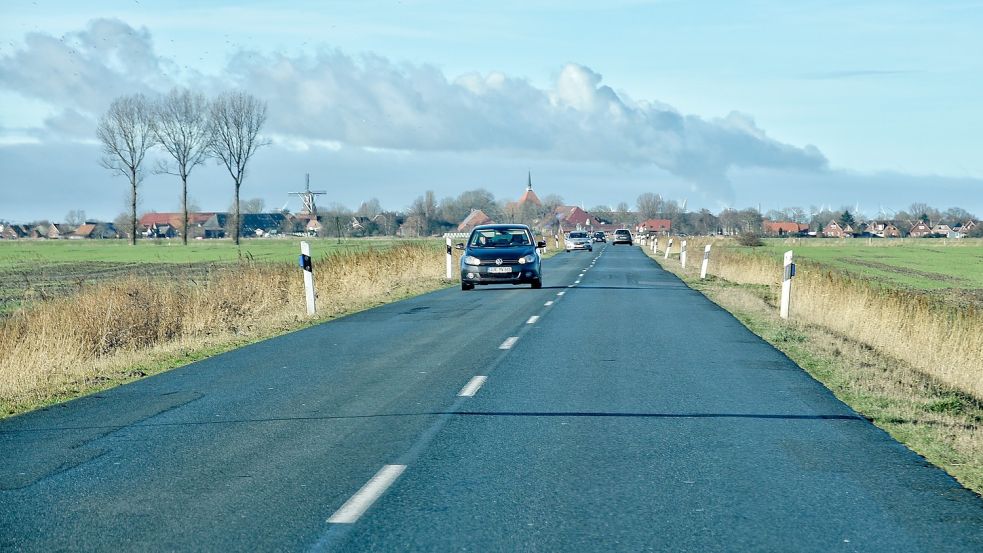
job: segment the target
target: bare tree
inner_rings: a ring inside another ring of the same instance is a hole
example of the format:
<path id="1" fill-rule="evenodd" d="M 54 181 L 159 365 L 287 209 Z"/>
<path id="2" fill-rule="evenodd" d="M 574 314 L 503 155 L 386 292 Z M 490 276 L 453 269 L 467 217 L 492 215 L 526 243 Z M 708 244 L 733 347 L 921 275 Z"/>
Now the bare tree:
<path id="1" fill-rule="evenodd" d="M 173 164 L 161 160 L 155 172 L 175 175 L 181 179 L 182 187 L 181 205 L 182 209 L 182 243 L 187 246 L 188 236 L 188 178 L 193 168 L 205 161 L 209 155 L 212 138 L 208 103 L 203 94 L 175 88 L 167 96 L 154 103 L 155 135 L 159 143 L 173 159 Z"/>
<path id="2" fill-rule="evenodd" d="M 86 220 L 86 215 L 84 210 L 70 210 L 65 216 L 64 220 L 65 224 L 73 228 L 73 229 L 78 227 L 84 224 Z"/>
<path id="3" fill-rule="evenodd" d="M 240 203 L 240 209 L 242 213 L 253 214 L 262 213 L 265 208 L 265 201 L 261 198 L 253 198 L 241 201 Z"/>
<path id="4" fill-rule="evenodd" d="M 240 244 L 240 232 L 241 228 L 239 202 L 240 188 L 245 177 L 247 163 L 258 148 L 270 143 L 259 138 L 259 133 L 266 119 L 266 104 L 248 93 L 236 91 L 223 94 L 212 102 L 210 113 L 214 132 L 211 153 L 226 167 L 233 179 L 235 188 L 234 205 L 233 238 L 236 245 Z"/>
<path id="5" fill-rule="evenodd" d="M 382 212 L 380 201 L 376 198 L 372 198 L 369 200 L 361 202 L 359 209 L 356 211 L 356 215 L 362 217 L 373 218 Z"/>
<path id="6" fill-rule="evenodd" d="M 648 192 L 639 195 L 636 201 L 636 207 L 639 212 L 641 218 L 646 219 L 655 218 L 663 213 L 665 205 L 663 198 L 659 195 Z"/>
<path id="7" fill-rule="evenodd" d="M 130 194 L 131 215 L 130 220 L 130 244 L 136 245 L 136 223 L 137 189 L 144 176 L 143 164 L 146 154 L 156 143 L 155 126 L 151 105 L 142 93 L 116 98 L 101 118 L 97 130 L 97 136 L 103 147 L 103 156 L 100 161 L 101 165 L 128 178 L 131 187 Z"/>
<path id="8" fill-rule="evenodd" d="M 419 225 L 418 232 L 420 236 L 428 236 L 432 231 L 438 208 L 434 192 L 428 189 L 422 196 L 416 198 L 409 209 L 410 215 L 416 217 Z"/>

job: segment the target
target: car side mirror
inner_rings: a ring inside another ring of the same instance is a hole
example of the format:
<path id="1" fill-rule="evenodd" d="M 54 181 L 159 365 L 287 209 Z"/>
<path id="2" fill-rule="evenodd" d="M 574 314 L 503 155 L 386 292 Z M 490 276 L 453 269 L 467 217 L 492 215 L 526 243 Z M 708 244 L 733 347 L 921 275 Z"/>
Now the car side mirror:
<path id="1" fill-rule="evenodd" d="M 537 248 L 545 248 L 546 246 L 546 242 L 544 241 L 540 241 L 538 242 L 537 243 Z"/>
<path id="2" fill-rule="evenodd" d="M 454 247 L 459 250 L 464 250 L 465 248 L 464 244 L 463 243 L 459 243 L 454 246 Z"/>

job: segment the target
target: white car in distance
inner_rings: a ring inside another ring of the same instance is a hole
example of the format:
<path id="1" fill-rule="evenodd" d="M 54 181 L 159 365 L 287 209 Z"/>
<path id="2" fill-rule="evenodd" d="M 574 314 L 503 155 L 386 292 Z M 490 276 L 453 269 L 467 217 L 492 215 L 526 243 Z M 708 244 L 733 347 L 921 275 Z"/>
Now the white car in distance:
<path id="1" fill-rule="evenodd" d="M 565 251 L 569 252 L 573 250 L 583 250 L 592 251 L 592 239 L 586 231 L 572 231 L 567 234 L 564 240 Z"/>

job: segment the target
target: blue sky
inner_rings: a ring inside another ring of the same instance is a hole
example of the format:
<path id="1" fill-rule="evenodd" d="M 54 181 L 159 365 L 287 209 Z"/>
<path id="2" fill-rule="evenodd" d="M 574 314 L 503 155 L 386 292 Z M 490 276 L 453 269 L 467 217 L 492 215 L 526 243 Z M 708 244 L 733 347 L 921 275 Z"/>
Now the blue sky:
<path id="1" fill-rule="evenodd" d="M 429 187 L 442 197 L 481 186 L 501 197 L 518 196 L 529 168 L 539 193 L 559 193 L 570 203 L 632 203 L 642 191 L 689 199 L 689 207 L 860 205 L 864 210 L 899 209 L 919 200 L 942 208 L 957 205 L 983 215 L 983 101 L 983 2 L 674 2 L 670 1 L 292 2 L 286 9 L 273 2 L 62 2 L 6 0 L 0 8 L 0 219 L 60 218 L 70 208 L 108 219 L 123 209 L 126 184 L 98 167 L 91 125 L 115 94 L 164 91 L 178 84 L 210 92 L 242 86 L 270 102 L 272 146 L 257 154 L 242 193 L 280 208 L 306 172 L 337 201 L 351 206 L 375 196 L 388 208 L 402 208 Z M 204 209 L 225 209 L 232 186 L 213 164 L 192 175 L 191 194 Z M 178 184 L 166 176 L 147 176 L 141 208 L 162 211 L 177 209 Z M 55 48 L 62 39 L 79 51 L 71 56 Z"/>

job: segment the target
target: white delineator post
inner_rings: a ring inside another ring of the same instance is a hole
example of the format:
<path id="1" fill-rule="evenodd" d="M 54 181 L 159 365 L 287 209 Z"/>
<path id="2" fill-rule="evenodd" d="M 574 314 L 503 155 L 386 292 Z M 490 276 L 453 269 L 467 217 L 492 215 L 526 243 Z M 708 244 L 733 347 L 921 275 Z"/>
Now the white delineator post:
<path id="1" fill-rule="evenodd" d="M 305 294 L 306 298 L 307 314 L 312 316 L 316 313 L 315 296 L 312 262 L 310 252 L 310 244 L 306 241 L 301 241 L 301 246 L 300 265 L 304 271 Z"/>
<path id="2" fill-rule="evenodd" d="M 652 253 L 657 253 L 658 241 L 658 237 L 654 238 L 652 245 Z"/>
<path id="3" fill-rule="evenodd" d="M 452 238 L 448 236 L 445 238 L 446 248 L 446 277 L 449 281 L 453 276 L 453 259 Z"/>
<path id="4" fill-rule="evenodd" d="M 668 259 L 673 243 L 673 239 L 669 238 L 665 253 L 664 259 Z"/>
<path id="5" fill-rule="evenodd" d="M 780 314 L 781 318 L 788 319 L 789 317 L 790 301 L 792 278 L 795 274 L 795 265 L 793 262 L 793 251 L 790 250 L 784 253 L 784 269 L 782 287 L 780 309 Z"/>
<path id="6" fill-rule="evenodd" d="M 681 266 L 684 270 L 686 266 L 687 256 L 687 241 L 682 239 L 681 244 L 680 255 Z"/>
<path id="7" fill-rule="evenodd" d="M 707 244 L 704 250 L 703 261 L 702 261 L 700 278 L 705 280 L 706 276 L 708 267 L 709 256 L 710 258 L 711 245 Z"/>

